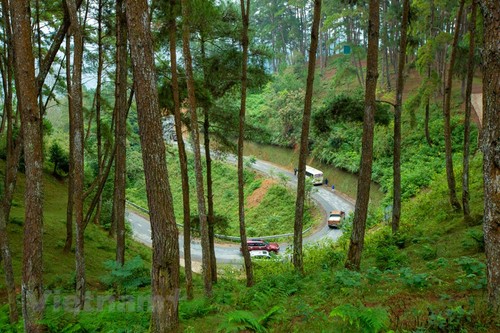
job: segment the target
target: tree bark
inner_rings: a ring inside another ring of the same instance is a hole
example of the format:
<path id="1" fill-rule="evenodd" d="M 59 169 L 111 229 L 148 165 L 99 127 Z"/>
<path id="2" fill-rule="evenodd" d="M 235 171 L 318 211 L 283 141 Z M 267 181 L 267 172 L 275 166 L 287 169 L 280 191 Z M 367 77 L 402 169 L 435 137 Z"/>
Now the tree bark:
<path id="1" fill-rule="evenodd" d="M 499 182 L 500 176 L 500 61 L 500 47 L 497 39 L 500 34 L 500 3 L 495 0 L 480 0 L 484 26 L 483 71 L 483 131 L 482 138 L 484 193 L 484 222 L 483 226 L 485 241 L 485 249 L 487 261 L 488 293 L 489 304 L 497 316 L 500 309 L 500 190 Z"/>
<path id="2" fill-rule="evenodd" d="M 73 187 L 74 179 L 74 163 L 72 158 L 69 158 L 68 187 L 68 194 L 66 216 L 66 234 L 65 245 L 63 251 L 67 254 L 71 249 L 73 241 L 73 203 L 74 185 Z M 68 110 L 70 120 L 73 114 L 72 107 L 72 103 L 69 103 L 71 92 L 71 40 L 69 34 L 66 38 L 66 79 L 68 98 Z M 73 122 L 69 121 L 69 139 L 71 143 L 74 139 L 73 137 L 74 135 Z M 69 157 L 73 156 L 72 146 L 70 143 L 69 148 Z"/>
<path id="3" fill-rule="evenodd" d="M 217 266 L 215 252 L 215 243 L 214 230 L 215 222 L 213 198 L 212 173 L 212 164 L 210 142 L 210 131 L 209 108 L 206 104 L 203 107 L 204 120 L 203 125 L 204 141 L 206 168 L 207 198 L 207 207 L 208 211 L 207 218 L 209 238 L 211 273 L 212 282 L 217 283 Z M 207 82 L 209 79 L 206 68 L 206 63 L 205 42 L 203 34 L 201 35 L 200 48 L 201 52 L 204 82 L 206 88 L 209 89 L 207 86 Z"/>
<path id="4" fill-rule="evenodd" d="M 363 249 L 369 198 L 372 168 L 373 156 L 374 117 L 375 109 L 375 100 L 378 72 L 378 50 L 379 28 L 379 0 L 370 0 L 369 5 L 368 36 L 367 75 L 365 94 L 365 107 L 363 127 L 362 148 L 360 168 L 353 226 L 345 268 L 357 270 L 360 270 L 361 257 Z"/>
<path id="5" fill-rule="evenodd" d="M 103 49 L 102 26 L 102 13 L 103 9 L 102 0 L 98 0 L 98 25 L 97 29 L 98 35 L 97 37 L 98 41 L 98 57 L 97 82 L 95 96 L 96 127 L 97 149 L 98 178 L 102 177 L 104 166 L 104 160 L 102 150 L 102 140 L 101 117 L 101 95 L 102 85 L 103 59 Z M 94 219 L 94 224 L 99 224 L 102 207 L 102 193 L 99 198 Z"/>
<path id="6" fill-rule="evenodd" d="M 126 146 L 127 124 L 127 113 L 128 109 L 127 100 L 127 73 L 128 69 L 127 62 L 127 24 L 125 0 L 116 0 L 116 70 L 115 93 L 115 101 L 114 112 L 116 117 L 115 138 L 116 151 L 115 156 L 115 172 L 113 202 L 113 223 L 116 227 L 117 246 L 116 251 L 116 261 L 122 265 L 125 263 L 125 198 L 126 176 Z"/>
<path id="7" fill-rule="evenodd" d="M 209 232 L 209 242 L 210 252 L 211 262 L 210 260 L 211 268 L 211 274 L 212 282 L 215 283 L 217 282 L 217 266 L 215 252 L 215 240 L 214 231 L 215 221 L 214 210 L 213 197 L 212 174 L 212 163 L 210 145 L 210 138 L 209 134 L 210 126 L 208 108 L 204 106 L 204 143 L 205 151 L 206 167 L 207 189 L 207 207 L 208 209 L 207 220 Z"/>
<path id="8" fill-rule="evenodd" d="M 76 245 L 75 249 L 76 267 L 76 306 L 79 310 L 83 310 L 85 301 L 85 289 L 86 289 L 84 245 L 83 193 L 84 187 L 84 144 L 83 140 L 84 136 L 83 119 L 82 90 L 83 41 L 83 34 L 81 26 L 78 19 L 77 8 L 75 0 L 67 0 L 67 5 L 71 23 L 70 30 L 73 37 L 74 46 L 72 79 L 71 86 L 71 92 L 69 102 L 71 105 L 72 113 L 70 119 L 73 130 L 73 140 L 69 143 L 72 147 L 72 156 L 69 157 L 73 160 L 74 169 L 73 192 L 73 205 L 75 220 L 75 227 Z"/>
<path id="9" fill-rule="evenodd" d="M 13 39 L 15 66 L 16 88 L 21 116 L 24 145 L 24 154 L 26 169 L 25 200 L 25 214 L 23 248 L 23 266 L 22 289 L 21 294 L 25 332 L 43 332 L 43 326 L 40 322 L 43 316 L 45 306 L 43 291 L 43 263 L 42 258 L 43 248 L 42 244 L 43 232 L 43 183 L 42 179 L 43 171 L 41 119 L 37 103 L 37 89 L 36 85 L 34 59 L 32 51 L 29 1 L 18 1 L 11 2 L 12 32 L 17 37 Z"/>
<path id="10" fill-rule="evenodd" d="M 179 276 L 179 255 L 178 234 L 173 207 L 173 203 L 166 162 L 166 156 L 162 133 L 161 116 L 157 91 L 152 40 L 149 23 L 147 0 L 127 1 L 127 23 L 133 69 L 138 115 L 139 131 L 141 142 L 146 184 L 146 189 L 151 222 L 153 255 L 151 272 L 152 280 L 152 314 L 150 331 L 154 333 L 176 332 L 178 328 Z"/>
<path id="11" fill-rule="evenodd" d="M 388 0 L 383 0 L 383 8 L 385 16 L 384 18 L 383 31 L 383 38 L 384 48 L 383 52 L 384 66 L 386 77 L 387 90 L 390 91 L 392 90 L 391 84 L 390 71 L 389 61 L 388 50 L 389 46 L 388 45 L 389 36 L 388 35 L 388 21 L 387 23 L 388 17 L 388 13 L 387 4 Z"/>
<path id="12" fill-rule="evenodd" d="M 472 108 L 471 101 L 472 87 L 474 72 L 474 62 L 476 14 L 476 0 L 473 0 L 471 7 L 471 16 L 469 24 L 470 27 L 468 60 L 465 101 L 464 137 L 463 163 L 462 186 L 462 203 L 464 216 L 467 220 L 470 216 L 470 210 L 469 201 L 470 197 L 469 188 L 469 169 L 470 147 L 470 130 L 471 108 Z"/>
<path id="13" fill-rule="evenodd" d="M 242 254 L 243 254 L 246 277 L 246 283 L 248 288 L 254 285 L 253 269 L 247 242 L 245 222 L 244 175 L 243 155 L 244 145 L 245 120 L 246 108 L 247 78 L 248 58 L 249 38 L 248 34 L 250 5 L 250 0 L 240 0 L 240 7 L 243 25 L 241 41 L 242 49 L 242 65 L 241 88 L 241 94 L 239 118 L 239 126 L 238 147 L 237 151 L 238 159 L 237 163 L 238 183 L 238 198 L 239 226 Z"/>
<path id="14" fill-rule="evenodd" d="M 191 243 L 190 202 L 189 183 L 187 157 L 182 130 L 182 123 L 180 109 L 179 89 L 177 67 L 176 44 L 176 33 L 177 29 L 176 22 L 176 17 L 174 9 L 177 2 L 176 0 L 170 0 L 169 36 L 170 55 L 172 78 L 172 92 L 174 104 L 174 110 L 175 128 L 177 139 L 181 177 L 183 205 L 184 249 L 184 262 L 186 285 L 186 293 L 189 300 L 193 299 L 192 265 L 191 264 Z"/>
<path id="15" fill-rule="evenodd" d="M 401 120 L 404 84 L 404 72 L 406 56 L 408 20 L 410 7 L 409 0 L 403 0 L 403 13 L 401 27 L 401 35 L 399 51 L 398 70 L 396 86 L 396 104 L 394 110 L 394 136 L 393 159 L 393 198 L 392 221 L 392 230 L 393 234 L 397 233 L 399 229 L 401 210 Z"/>
<path id="16" fill-rule="evenodd" d="M 445 88 L 444 113 L 444 130 L 445 146 L 446 166 L 447 178 L 450 200 L 451 205 L 455 210 L 459 210 L 461 206 L 457 198 L 455 177 L 454 173 L 453 164 L 452 141 L 451 125 L 450 123 L 451 113 L 450 109 L 453 71 L 458 43 L 459 31 L 459 26 L 465 0 L 461 0 L 459 9 L 455 25 L 454 37 L 452 47 L 450 58 L 449 69 Z"/>
<path id="17" fill-rule="evenodd" d="M 316 61 L 316 55 L 318 44 L 318 34 L 322 1 L 320 0 L 314 0 L 314 5 L 313 20 L 311 30 L 311 43 L 309 53 L 308 73 L 306 81 L 306 88 L 302 126 L 297 178 L 298 176 L 297 195 L 295 209 L 294 234 L 294 238 L 293 255 L 292 259 L 295 270 L 301 274 L 304 274 L 302 243 L 303 220 L 304 212 L 305 188 L 306 176 L 305 178 L 306 161 L 308 154 L 309 135 L 311 114 L 312 110 L 312 102 L 314 78 Z"/>
<path id="18" fill-rule="evenodd" d="M 22 136 L 21 132 L 16 139 L 13 134 L 13 124 L 12 83 L 13 58 L 12 39 L 8 1 L 2 0 L 2 11 L 4 19 L 4 28 L 6 36 L 6 41 L 5 45 L 7 62 L 2 65 L 2 77 L 4 96 L 4 111 L 2 119 L 2 131 L 6 123 L 7 129 L 7 155 L 5 169 L 4 186 L 0 204 L 0 258 L 3 259 L 3 266 L 5 274 L 5 284 L 7 291 L 9 310 L 9 320 L 13 324 L 18 321 L 18 315 L 15 283 L 7 224 L 9 220 L 12 198 L 17 178 L 17 170 L 22 149 Z"/>
<path id="19" fill-rule="evenodd" d="M 183 50 L 187 80 L 188 99 L 191 124 L 191 133 L 193 146 L 195 167 L 196 189 L 200 226 L 202 253 L 202 265 L 205 295 L 210 298 L 212 294 L 211 261 L 210 253 L 209 236 L 205 202 L 204 189 L 203 173 L 201 161 L 201 155 L 198 122 L 196 109 L 195 85 L 192 66 L 192 60 L 189 42 L 190 34 L 190 29 L 189 25 L 190 17 L 190 3 L 186 0 L 181 0 L 183 23 L 182 28 Z"/>

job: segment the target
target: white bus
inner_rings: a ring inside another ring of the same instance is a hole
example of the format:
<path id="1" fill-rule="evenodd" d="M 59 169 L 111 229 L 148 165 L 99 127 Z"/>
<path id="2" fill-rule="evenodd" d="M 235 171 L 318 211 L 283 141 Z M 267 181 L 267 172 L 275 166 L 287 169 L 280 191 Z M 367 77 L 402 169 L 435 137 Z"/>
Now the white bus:
<path id="1" fill-rule="evenodd" d="M 313 185 L 322 185 L 323 183 L 323 172 L 307 165 L 306 166 L 306 172 L 305 170 L 306 177 L 308 177 L 312 179 Z"/>

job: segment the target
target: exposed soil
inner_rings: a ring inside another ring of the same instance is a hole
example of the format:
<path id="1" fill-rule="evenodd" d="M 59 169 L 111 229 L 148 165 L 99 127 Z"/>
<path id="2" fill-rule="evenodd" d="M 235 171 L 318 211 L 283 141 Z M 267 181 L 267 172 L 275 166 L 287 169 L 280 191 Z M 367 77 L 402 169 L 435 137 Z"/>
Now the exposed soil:
<path id="1" fill-rule="evenodd" d="M 256 207 L 259 205 L 271 186 L 277 183 L 276 180 L 272 179 L 264 179 L 261 186 L 257 189 L 248 197 L 247 198 L 247 208 L 251 208 Z"/>

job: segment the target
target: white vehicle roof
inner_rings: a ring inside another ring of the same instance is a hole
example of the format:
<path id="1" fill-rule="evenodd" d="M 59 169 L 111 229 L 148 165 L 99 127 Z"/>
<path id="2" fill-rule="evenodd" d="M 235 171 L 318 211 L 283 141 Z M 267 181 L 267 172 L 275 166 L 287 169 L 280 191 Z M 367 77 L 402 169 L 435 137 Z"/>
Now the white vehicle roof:
<path id="1" fill-rule="evenodd" d="M 270 256 L 269 252 L 266 250 L 258 250 L 254 251 L 250 251 L 250 255 L 251 257 L 260 256 Z"/>
<path id="2" fill-rule="evenodd" d="M 310 172 L 312 174 L 321 174 L 322 176 L 323 172 L 310 166 L 306 165 L 306 171 Z"/>

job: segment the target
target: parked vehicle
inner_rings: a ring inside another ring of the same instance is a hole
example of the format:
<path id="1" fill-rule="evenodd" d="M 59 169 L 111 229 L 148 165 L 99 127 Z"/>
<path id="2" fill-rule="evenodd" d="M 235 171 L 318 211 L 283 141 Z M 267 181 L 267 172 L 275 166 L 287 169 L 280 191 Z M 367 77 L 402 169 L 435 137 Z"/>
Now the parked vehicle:
<path id="1" fill-rule="evenodd" d="M 249 251 L 264 251 L 273 252 L 277 254 L 278 253 L 280 249 L 279 244 L 275 243 L 270 243 L 266 241 L 259 239 L 250 239 L 252 240 L 247 240 L 247 243 Z"/>
<path id="2" fill-rule="evenodd" d="M 328 219 L 328 226 L 331 228 L 340 228 L 342 225 L 345 218 L 345 212 L 338 210 L 334 210 L 330 212 Z"/>
<path id="3" fill-rule="evenodd" d="M 311 178 L 313 183 L 313 185 L 322 185 L 323 183 L 323 172 L 310 166 L 306 165 L 306 172 L 305 170 L 306 177 Z"/>
<path id="4" fill-rule="evenodd" d="M 250 256 L 252 260 L 255 259 L 271 259 L 272 257 L 269 251 L 264 250 L 261 250 L 257 251 L 252 251 L 250 252 Z"/>

